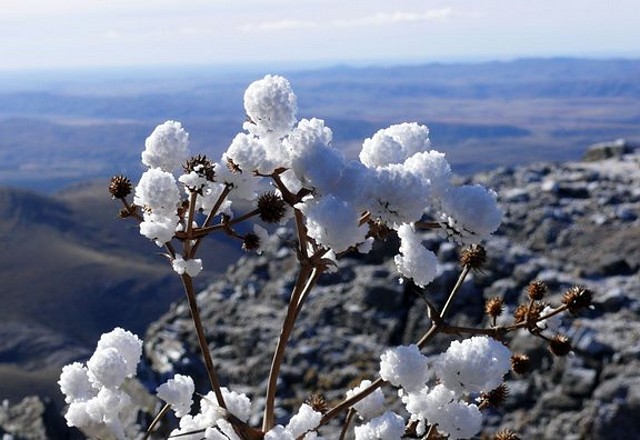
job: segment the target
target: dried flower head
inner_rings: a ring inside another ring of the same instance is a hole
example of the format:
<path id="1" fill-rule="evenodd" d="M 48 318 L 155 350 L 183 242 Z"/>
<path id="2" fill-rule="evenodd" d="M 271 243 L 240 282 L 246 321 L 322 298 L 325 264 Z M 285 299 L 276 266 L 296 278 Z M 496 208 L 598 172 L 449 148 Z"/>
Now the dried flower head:
<path id="1" fill-rule="evenodd" d="M 114 199 L 122 199 L 128 196 L 132 191 L 132 187 L 130 179 L 122 175 L 118 175 L 111 178 L 109 186 L 109 191 Z"/>
<path id="2" fill-rule="evenodd" d="M 590 306 L 592 302 L 593 296 L 593 292 L 590 290 L 580 286 L 574 286 L 567 291 L 563 296 L 562 303 L 567 306 L 567 308 L 571 314 L 576 314 L 581 310 Z"/>
<path id="3" fill-rule="evenodd" d="M 486 261 L 486 251 L 482 246 L 478 245 L 473 245 L 468 248 L 465 248 L 462 252 L 460 258 L 460 264 L 463 266 L 467 266 L 472 269 L 476 270 L 480 270 L 485 265 Z"/>
<path id="4" fill-rule="evenodd" d="M 494 437 L 494 440 L 520 440 L 520 437 L 514 432 L 508 429 L 504 429 L 497 432 Z"/>
<path id="5" fill-rule="evenodd" d="M 520 303 L 514 311 L 513 315 L 516 323 L 524 322 L 526 319 L 528 311 L 528 306 Z"/>
<path id="6" fill-rule="evenodd" d="M 485 313 L 489 316 L 493 318 L 497 318 L 502 312 L 504 308 L 504 304 L 502 298 L 498 297 L 494 297 L 486 301 L 485 306 Z"/>
<path id="7" fill-rule="evenodd" d="M 260 239 L 258 235 L 253 233 L 249 233 L 243 236 L 243 240 L 242 249 L 247 252 L 254 251 L 258 250 L 260 246 Z"/>
<path id="8" fill-rule="evenodd" d="M 511 367 L 513 372 L 519 375 L 525 374 L 529 372 L 531 368 L 531 363 L 530 359 L 527 355 L 523 354 L 514 354 L 511 358 Z"/>
<path id="9" fill-rule="evenodd" d="M 262 220 L 268 223 L 276 223 L 283 219 L 286 212 L 286 204 L 282 198 L 273 192 L 267 192 L 259 195 L 257 202 L 261 220 Z"/>
<path id="10" fill-rule="evenodd" d="M 569 338 L 564 335 L 559 334 L 549 341 L 549 350 L 555 355 L 560 357 L 565 356 L 570 353 L 571 349 L 571 342 Z"/>
<path id="11" fill-rule="evenodd" d="M 528 284 L 527 291 L 528 297 L 532 300 L 536 301 L 540 301 L 548 291 L 548 287 L 544 282 L 540 281 L 535 281 Z"/>
<path id="12" fill-rule="evenodd" d="M 214 164 L 204 155 L 198 155 L 190 158 L 183 167 L 184 173 L 189 173 L 193 171 L 199 175 L 203 177 L 208 181 L 214 181 L 215 177 Z"/>
<path id="13" fill-rule="evenodd" d="M 508 396 L 509 392 L 507 385 L 503 383 L 496 388 L 492 390 L 487 393 L 482 393 L 481 398 L 482 402 L 487 404 L 495 408 L 501 406 L 506 400 Z"/>
<path id="14" fill-rule="evenodd" d="M 312 407 L 313 410 L 324 414 L 328 411 L 328 403 L 323 395 L 317 393 L 313 393 L 306 401 L 307 404 Z"/>

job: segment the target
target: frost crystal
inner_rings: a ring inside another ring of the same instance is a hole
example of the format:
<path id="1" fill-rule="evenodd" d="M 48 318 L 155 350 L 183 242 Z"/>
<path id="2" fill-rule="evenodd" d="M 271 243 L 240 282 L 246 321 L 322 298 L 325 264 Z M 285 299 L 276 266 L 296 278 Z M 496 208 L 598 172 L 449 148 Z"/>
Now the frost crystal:
<path id="1" fill-rule="evenodd" d="M 304 213 L 307 218 L 308 235 L 318 241 L 318 243 L 338 253 L 346 250 L 350 247 L 365 241 L 367 230 L 366 225 L 359 225 L 359 214 L 350 204 L 330 195 L 316 199 L 311 199 L 295 206 Z"/>
<path id="2" fill-rule="evenodd" d="M 195 388 L 192 378 L 184 375 L 176 374 L 173 379 L 169 379 L 167 382 L 162 384 L 158 387 L 156 392 L 158 397 L 168 403 L 174 411 L 177 417 L 182 417 L 189 413 L 192 403 L 192 398 Z"/>
<path id="3" fill-rule="evenodd" d="M 156 168 L 152 168 L 144 172 L 135 190 L 134 203 L 148 211 L 157 215 L 175 214 L 175 211 L 181 201 L 180 192 L 175 179 L 171 173 Z"/>
<path id="4" fill-rule="evenodd" d="M 445 353 L 441 354 L 435 366 L 439 377 L 443 385 L 457 393 L 467 392 L 472 393 L 492 390 L 502 383 L 503 377 L 510 369 L 511 351 L 501 343 L 491 338 L 484 336 L 476 336 L 461 341 L 453 341 Z"/>
<path id="5" fill-rule="evenodd" d="M 87 363 L 89 380 L 97 388 L 101 387 L 114 388 L 120 386 L 129 374 L 129 369 L 125 357 L 119 353 L 117 348 L 108 348 L 96 351 Z"/>
<path id="6" fill-rule="evenodd" d="M 430 148 L 429 133 L 428 127 L 415 123 L 404 123 L 390 126 L 386 129 L 380 130 L 371 138 L 365 140 L 359 157 L 362 163 L 371 168 L 382 167 L 392 164 L 399 164 L 403 162 L 408 158 L 416 153 L 426 151 Z"/>
<path id="7" fill-rule="evenodd" d="M 442 208 L 444 212 L 443 219 L 444 226 L 454 231 L 453 238 L 465 244 L 477 243 L 486 238 L 498 228 L 501 222 L 503 214 L 497 203 L 497 197 L 496 193 L 479 185 L 465 185 L 460 187 L 452 187 L 442 201 Z"/>
<path id="8" fill-rule="evenodd" d="M 151 168 L 159 168 L 167 172 L 171 172 L 180 167 L 183 162 L 187 159 L 189 153 L 188 146 L 188 133 L 184 130 L 179 122 L 173 121 L 168 121 L 158 126 L 145 141 L 145 149 L 142 153 L 142 163 Z"/>
<path id="9" fill-rule="evenodd" d="M 192 259 L 184 260 L 182 256 L 176 255 L 172 262 L 172 266 L 175 272 L 181 275 L 185 274 L 185 273 L 191 277 L 197 276 L 201 271 L 203 267 L 201 259 Z"/>
<path id="10" fill-rule="evenodd" d="M 108 348 L 113 348 L 117 350 L 120 355 L 124 357 L 127 365 L 127 372 L 129 377 L 135 375 L 137 364 L 139 363 L 142 353 L 142 341 L 135 334 L 118 327 L 110 332 L 103 334 L 99 340 L 97 346 L 96 351 L 102 350 Z"/>
<path id="11" fill-rule="evenodd" d="M 305 433 L 314 429 L 318 426 L 322 417 L 322 414 L 313 410 L 308 404 L 302 404 L 297 414 L 291 418 L 290 423 L 286 426 L 286 430 L 290 432 L 293 437 L 297 438 Z"/>
<path id="12" fill-rule="evenodd" d="M 374 440 L 378 439 L 385 440 L 400 440 L 404 434 L 405 428 L 405 424 L 402 417 L 390 411 L 387 411 L 382 415 L 363 425 L 355 427 L 355 436 L 356 440 Z"/>
<path id="13" fill-rule="evenodd" d="M 234 415 L 239 419 L 246 422 L 249 418 L 251 414 L 251 400 L 243 393 L 238 393 L 234 391 L 229 391 L 227 388 L 223 387 L 221 389 L 223 397 L 227 406 L 228 411 Z"/>
<path id="14" fill-rule="evenodd" d="M 421 353 L 417 345 L 413 344 L 408 346 L 404 346 L 388 349 L 381 355 L 380 370 L 380 377 L 395 386 L 401 387 L 409 391 L 417 390 L 423 387 L 429 378 L 430 374 L 428 367 L 428 358 Z"/>
<path id="15" fill-rule="evenodd" d="M 366 419 L 370 419 L 379 415 L 384 411 L 384 395 L 381 389 L 377 388 L 374 392 L 369 395 L 352 406 L 358 413 L 361 418 Z M 369 380 L 362 380 L 360 385 L 353 389 L 346 392 L 346 397 L 350 398 L 370 386 L 372 382 Z"/>
<path id="16" fill-rule="evenodd" d="M 277 138 L 282 138 L 290 131 L 296 121 L 297 101 L 288 81 L 284 77 L 267 75 L 261 80 L 253 82 L 246 90 L 244 96 L 244 108 L 251 122 L 245 123 L 245 129 L 259 136 L 266 136 L 271 135 Z"/>
<path id="17" fill-rule="evenodd" d="M 84 365 L 76 361 L 75 363 L 64 366 L 58 383 L 62 392 L 65 396 L 65 402 L 70 403 L 74 401 L 85 401 L 91 398 L 95 392 L 92 388 L 88 375 L 88 372 Z"/>
<path id="18" fill-rule="evenodd" d="M 398 235 L 401 240 L 400 249 L 400 254 L 395 256 L 394 260 L 399 272 L 408 278 L 411 278 L 419 286 L 423 287 L 430 283 L 435 277 L 437 272 L 437 258 L 435 254 L 423 246 L 420 237 L 409 224 L 403 224 L 398 229 Z"/>

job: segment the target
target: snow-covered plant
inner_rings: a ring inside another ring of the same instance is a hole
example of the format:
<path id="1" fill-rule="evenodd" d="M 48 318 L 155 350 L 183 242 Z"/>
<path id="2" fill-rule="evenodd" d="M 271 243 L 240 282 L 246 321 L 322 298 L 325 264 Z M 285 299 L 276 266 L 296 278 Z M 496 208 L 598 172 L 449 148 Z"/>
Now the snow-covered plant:
<path id="1" fill-rule="evenodd" d="M 508 372 L 522 373 L 528 365 L 527 357 L 510 352 L 506 335 L 520 328 L 547 341 L 555 355 L 566 354 L 571 348 L 565 336 L 547 334 L 557 328 L 556 319 L 563 311 L 574 313 L 589 305 L 592 293 L 578 286 L 566 293 L 562 305 L 554 307 L 541 303 L 545 289 L 537 282 L 529 288 L 529 302 L 519 307 L 512 320 L 496 321 L 503 311 L 501 298 L 488 300 L 484 310 L 492 321 L 484 328 L 453 326 L 447 318 L 454 299 L 469 272 L 481 267 L 486 257 L 480 243 L 499 228 L 502 216 L 495 191 L 476 185 L 456 186 L 444 154 L 432 149 L 428 127 L 415 122 L 393 125 L 364 140 L 358 160 L 347 159 L 333 143 L 333 131 L 320 119 L 297 119 L 297 98 L 284 77 L 268 75 L 247 87 L 244 98 L 247 121 L 217 162 L 203 155 L 189 157 L 189 136 L 179 122 L 168 121 L 158 126 L 147 139 L 141 161 L 147 168 L 134 189 L 126 176 L 113 177 L 109 188 L 113 197 L 122 201 L 121 217 L 137 220 L 141 234 L 163 248 L 172 268 L 182 280 L 212 390 L 201 397 L 198 412 L 193 413 L 194 382 L 190 377 L 178 375 L 159 387 L 156 395 L 166 403 L 157 420 L 171 407 L 180 422 L 171 437 L 214 440 L 293 439 L 321 439 L 322 427 L 346 412 L 341 438 L 345 437 L 354 418 L 359 424 L 353 430 L 356 439 L 434 438 L 438 434 L 454 439 L 473 437 L 481 428 L 483 409 L 500 401 L 507 393 L 502 381 Z M 394 231 L 401 241 L 394 260 L 399 274 L 423 288 L 437 276 L 437 257 L 423 245 L 423 230 L 433 230 L 467 248 L 462 252 L 460 277 L 441 307 L 422 294 L 428 310 L 428 330 L 415 344 L 387 349 L 380 357 L 379 376 L 345 392 L 345 399 L 328 409 L 303 404 L 286 425 L 275 425 L 275 408 L 278 380 L 287 343 L 308 294 L 325 271 L 340 270 L 340 258 L 349 253 L 369 253 L 373 243 Z M 270 235 L 264 224 L 293 225 L 299 269 L 273 358 L 266 386 L 261 426 L 250 426 L 251 403 L 248 397 L 222 387 L 208 346 L 192 283 L 204 266 L 197 252 L 207 235 L 221 232 L 239 241 L 246 251 L 261 252 Z M 132 421 L 128 397 L 118 387 L 133 374 L 140 355 L 140 340 L 118 328 L 101 339 L 96 352 L 85 365 L 77 363 L 65 367 L 59 383 L 68 403 L 67 422 L 93 434 L 98 427 L 110 430 L 115 438 L 124 438 Z M 449 349 L 439 355 L 427 357 L 422 350 L 437 333 L 453 336 Z M 394 387 L 404 408 L 402 413 L 391 412 L 381 386 Z M 238 224 L 254 222 L 248 233 L 239 233 Z M 242 212 L 248 201 L 254 208 Z M 148 436 L 152 434 L 156 421 L 149 428 Z"/>

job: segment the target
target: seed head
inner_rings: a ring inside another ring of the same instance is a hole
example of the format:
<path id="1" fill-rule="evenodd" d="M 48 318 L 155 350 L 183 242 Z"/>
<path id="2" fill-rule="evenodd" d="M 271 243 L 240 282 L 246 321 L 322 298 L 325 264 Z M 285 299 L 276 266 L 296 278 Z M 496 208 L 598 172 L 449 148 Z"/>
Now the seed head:
<path id="1" fill-rule="evenodd" d="M 487 393 L 483 393 L 481 397 L 482 401 L 495 408 L 501 406 L 506 400 L 508 396 L 509 392 L 507 385 L 501 384 L 496 388 L 492 390 Z"/>
<path id="2" fill-rule="evenodd" d="M 503 429 L 505 430 L 501 430 L 495 434 L 494 439 L 495 440 L 520 440 L 520 437 L 514 432 L 508 429 Z"/>
<path id="3" fill-rule="evenodd" d="M 311 406 L 313 410 L 322 414 L 326 413 L 328 409 L 328 403 L 323 395 L 315 393 L 307 398 L 306 403 Z"/>
<path id="4" fill-rule="evenodd" d="M 476 270 L 480 270 L 485 265 L 486 261 L 486 251 L 482 246 L 478 245 L 472 245 L 472 246 L 463 250 L 460 257 L 460 264 L 463 266 L 467 266 L 472 269 Z"/>
<path id="5" fill-rule="evenodd" d="M 489 316 L 493 318 L 497 318 L 502 312 L 504 308 L 504 304 L 502 298 L 498 297 L 494 297 L 486 301 L 485 306 L 485 313 Z"/>
<path id="6" fill-rule="evenodd" d="M 574 286 L 567 291 L 563 296 L 562 303 L 566 305 L 568 309 L 571 314 L 576 314 L 581 310 L 590 306 L 592 301 L 593 296 L 593 292 L 590 290 L 580 286 Z"/>
<path id="7" fill-rule="evenodd" d="M 286 212 L 286 206 L 284 200 L 279 196 L 273 192 L 267 192 L 260 195 L 257 202 L 261 220 L 262 220 L 268 223 L 277 223 L 283 218 Z"/>
<path id="8" fill-rule="evenodd" d="M 565 356 L 571 351 L 571 343 L 569 338 L 564 335 L 559 334 L 549 341 L 549 350 L 555 355 L 560 357 Z"/>
<path id="9" fill-rule="evenodd" d="M 242 248 L 243 250 L 248 252 L 257 250 L 260 246 L 260 240 L 259 236 L 253 233 L 249 233 L 243 236 L 243 241 Z"/>
<path id="10" fill-rule="evenodd" d="M 527 355 L 523 354 L 514 354 L 511 358 L 511 367 L 513 372 L 519 375 L 525 374 L 529 372 L 531 367 L 531 363 L 530 359 Z"/>
<path id="11" fill-rule="evenodd" d="M 213 182 L 215 178 L 215 174 L 214 167 L 213 163 L 204 155 L 198 155 L 190 158 L 183 167 L 184 173 L 189 173 L 193 171 L 203 177 L 208 181 Z"/>
<path id="12" fill-rule="evenodd" d="M 128 196 L 132 191 L 132 187 L 130 179 L 122 175 L 118 175 L 111 178 L 109 186 L 109 191 L 114 199 L 122 199 Z"/>
<path id="13" fill-rule="evenodd" d="M 529 284 L 527 290 L 528 296 L 531 300 L 538 301 L 542 300 L 545 294 L 547 293 L 548 289 L 547 285 L 541 281 L 534 281 Z"/>
<path id="14" fill-rule="evenodd" d="M 526 319 L 528 311 L 528 306 L 523 304 L 519 305 L 518 305 L 513 314 L 514 315 L 514 319 L 516 323 L 524 322 Z"/>

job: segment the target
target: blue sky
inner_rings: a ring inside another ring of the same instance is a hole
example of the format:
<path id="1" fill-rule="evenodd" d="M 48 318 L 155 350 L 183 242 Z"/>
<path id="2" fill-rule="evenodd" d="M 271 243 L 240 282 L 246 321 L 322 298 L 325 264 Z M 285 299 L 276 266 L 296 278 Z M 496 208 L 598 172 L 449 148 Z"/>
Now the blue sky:
<path id="1" fill-rule="evenodd" d="M 495 59 L 534 56 L 640 56 L 640 9 L 636 0 L 379 0 L 357 1 L 335 0 L 313 1 L 299 0 L 3 0 L 0 9 L 0 69 L 94 66 L 137 66 L 171 64 L 225 64 L 279 62 L 328 64 L 338 62 L 352 63 Z"/>

